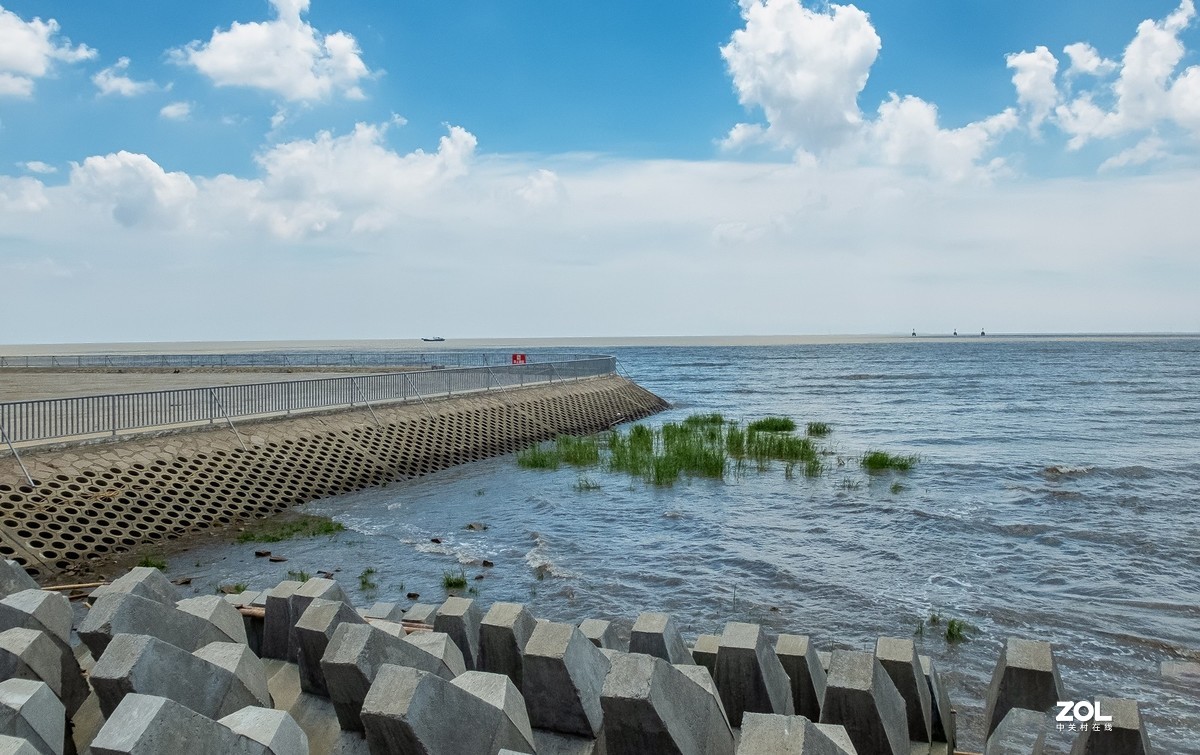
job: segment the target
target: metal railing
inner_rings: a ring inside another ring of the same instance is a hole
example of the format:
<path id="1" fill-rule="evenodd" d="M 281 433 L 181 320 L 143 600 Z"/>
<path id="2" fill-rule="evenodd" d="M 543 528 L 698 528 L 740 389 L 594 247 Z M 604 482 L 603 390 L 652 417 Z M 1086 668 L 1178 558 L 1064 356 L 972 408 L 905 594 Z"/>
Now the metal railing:
<path id="1" fill-rule="evenodd" d="M 484 367 L 510 364 L 511 351 L 442 351 L 371 350 L 367 351 L 305 350 L 194 354 L 90 354 L 68 355 L 0 355 L 0 368 L 75 369 L 160 369 L 302 367 L 338 368 L 407 367 Z M 591 358 L 599 355 L 558 352 L 527 353 L 529 362 L 566 361 Z"/>
<path id="2" fill-rule="evenodd" d="M 108 434 L 201 423 L 230 422 L 239 418 L 359 406 L 371 409 L 373 404 L 392 403 L 571 380 L 615 373 L 617 358 L 609 356 L 586 356 L 517 364 L 498 364 L 478 367 L 446 368 L 388 373 L 368 373 L 352 376 L 36 400 L 0 403 L 0 428 L 9 444 Z"/>

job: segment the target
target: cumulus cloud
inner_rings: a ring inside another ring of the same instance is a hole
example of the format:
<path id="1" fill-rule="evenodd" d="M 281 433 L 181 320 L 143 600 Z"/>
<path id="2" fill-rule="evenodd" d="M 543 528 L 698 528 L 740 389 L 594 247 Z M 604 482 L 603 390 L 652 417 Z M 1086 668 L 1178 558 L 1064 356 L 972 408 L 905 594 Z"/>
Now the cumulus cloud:
<path id="1" fill-rule="evenodd" d="M 30 97 L 34 89 L 35 80 L 46 76 L 50 73 L 55 62 L 73 63 L 93 58 L 97 52 L 83 44 L 73 46 L 69 40 L 59 34 L 59 24 L 53 19 L 42 21 L 38 16 L 27 22 L 12 12 L 0 6 L 0 96 Z"/>
<path id="2" fill-rule="evenodd" d="M 28 177 L 20 177 L 14 178 L 0 175 L 0 211 L 27 213 L 36 212 L 45 208 L 48 204 L 44 186 L 41 182 L 36 179 Z"/>
<path id="3" fill-rule="evenodd" d="M 1082 75 L 1105 76 L 1117 69 L 1118 64 L 1112 60 L 1104 59 L 1095 48 L 1088 44 L 1080 42 L 1067 45 L 1063 51 L 1071 62 L 1066 74 L 1069 77 Z"/>
<path id="4" fill-rule="evenodd" d="M 28 161 L 21 163 L 17 163 L 17 165 L 32 173 L 41 174 L 52 174 L 57 172 L 58 168 L 42 161 Z"/>
<path id="5" fill-rule="evenodd" d="M 197 194 L 197 188 L 191 177 L 181 172 L 168 172 L 146 155 L 122 151 L 102 156 L 87 157 L 82 163 L 72 163 L 70 185 L 84 199 L 108 211 L 117 222 L 124 226 L 182 227 L 189 223 L 190 206 Z"/>
<path id="6" fill-rule="evenodd" d="M 1059 60 L 1044 46 L 1037 46 L 1033 52 L 1026 51 L 1011 54 L 1006 57 L 1007 66 L 1014 71 L 1012 80 L 1017 92 L 1019 105 L 1027 115 L 1030 130 L 1036 132 L 1058 102 L 1058 91 L 1056 81 Z"/>
<path id="7" fill-rule="evenodd" d="M 1157 136 L 1149 136 L 1134 146 L 1121 152 L 1106 160 L 1100 166 L 1101 172 L 1127 167 L 1138 166 L 1163 158 L 1167 155 L 1166 142 Z"/>
<path id="8" fill-rule="evenodd" d="M 565 190 L 559 177 L 553 170 L 539 169 L 526 178 L 524 182 L 517 190 L 517 194 L 530 205 L 541 206 L 554 204 L 563 199 L 565 195 Z"/>
<path id="9" fill-rule="evenodd" d="M 191 103 L 184 101 L 180 101 L 167 104 L 160 109 L 159 114 L 164 119 L 180 121 L 186 120 L 190 118 L 192 107 Z"/>
<path id="10" fill-rule="evenodd" d="M 899 97 L 893 93 L 889 100 L 880 105 L 877 120 L 871 124 L 872 141 L 878 150 L 884 164 L 903 167 L 923 168 L 937 176 L 954 181 L 963 180 L 976 172 L 976 166 L 996 139 L 1014 128 L 1018 121 L 1015 111 L 1011 109 L 957 129 L 944 129 L 939 126 L 936 106 L 914 96 Z M 988 167 L 994 171 L 1003 163 L 991 163 Z"/>
<path id="11" fill-rule="evenodd" d="M 302 18 L 309 8 L 309 0 L 270 0 L 276 15 L 275 20 L 244 23 L 234 22 L 228 30 L 215 29 L 208 42 L 194 41 L 185 47 L 172 52 L 172 56 L 177 62 L 193 67 L 219 86 L 240 86 L 264 90 L 294 102 L 326 100 L 336 92 L 349 99 L 365 98 L 359 83 L 372 74 L 361 58 L 357 40 L 343 30 L 324 35 Z"/>
<path id="12" fill-rule="evenodd" d="M 125 97 L 133 97 L 154 90 L 157 86 L 151 81 L 137 81 L 126 75 L 131 62 L 128 57 L 121 57 L 115 64 L 98 72 L 92 76 L 92 81 L 97 88 L 101 96 L 112 95 L 117 95 Z"/>

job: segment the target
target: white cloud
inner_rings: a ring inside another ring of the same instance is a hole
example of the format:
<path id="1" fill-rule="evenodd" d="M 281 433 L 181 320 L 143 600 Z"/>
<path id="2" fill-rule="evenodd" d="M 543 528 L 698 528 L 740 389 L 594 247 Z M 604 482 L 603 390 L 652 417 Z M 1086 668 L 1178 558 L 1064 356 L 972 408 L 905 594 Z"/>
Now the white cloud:
<path id="1" fill-rule="evenodd" d="M 41 161 L 29 161 L 22 163 L 17 163 L 17 165 L 32 173 L 41 174 L 52 174 L 57 172 L 57 167 Z"/>
<path id="2" fill-rule="evenodd" d="M 1030 132 L 1036 132 L 1058 102 L 1058 91 L 1055 79 L 1058 68 L 1058 61 L 1045 46 L 1037 46 L 1033 52 L 1026 51 L 1010 54 L 1006 58 L 1007 66 L 1014 70 L 1012 80 L 1017 92 L 1019 105 L 1028 115 Z"/>
<path id="3" fill-rule="evenodd" d="M 36 17 L 27 22 L 12 12 L 0 7 L 0 96 L 28 97 L 32 95 L 35 80 L 49 75 L 55 61 L 72 63 L 96 57 L 96 51 L 82 44 L 75 46 L 59 34 L 59 24 L 53 18 L 45 22 Z"/>
<path id="4" fill-rule="evenodd" d="M 0 211 L 27 213 L 37 212 L 45 208 L 48 204 L 44 185 L 36 179 L 29 177 L 16 177 L 0 176 Z"/>
<path id="5" fill-rule="evenodd" d="M 160 117 L 170 120 L 182 121 L 190 118 L 192 107 L 191 103 L 184 101 L 168 103 L 160 109 L 159 113 Z"/>
<path id="6" fill-rule="evenodd" d="M 1081 75 L 1104 76 L 1118 69 L 1118 64 L 1112 60 L 1104 59 L 1095 48 L 1086 43 L 1074 43 L 1066 46 L 1063 50 L 1070 60 L 1070 65 L 1067 71 L 1067 76 L 1072 77 Z"/>
<path id="7" fill-rule="evenodd" d="M 149 92 L 157 88 L 153 81 L 136 81 L 126 75 L 131 62 L 128 57 L 121 57 L 115 64 L 98 72 L 92 76 L 92 81 L 99 91 L 100 96 L 115 95 L 126 97 L 132 97 Z"/>
<path id="8" fill-rule="evenodd" d="M 1163 139 L 1152 135 L 1144 139 L 1134 146 L 1119 153 L 1103 162 L 1098 169 L 1102 172 L 1126 167 L 1139 166 L 1162 158 L 1167 156 L 1166 143 Z"/>
<path id="9" fill-rule="evenodd" d="M 553 170 L 539 169 L 530 175 L 526 180 L 517 190 L 517 194 L 532 206 L 543 206 L 555 204 L 565 199 L 565 190 L 559 177 Z"/>
<path id="10" fill-rule="evenodd" d="M 264 90 L 296 102 L 326 100 L 336 92 L 349 99 L 365 98 L 359 82 L 372 75 L 361 57 L 357 42 L 351 34 L 340 31 L 324 35 L 301 18 L 309 8 L 309 0 L 269 0 L 276 10 L 276 19 L 263 22 L 233 23 L 228 30 L 215 30 L 207 43 L 196 41 L 172 52 L 175 61 L 192 66 L 219 86 L 242 86 Z"/>
<path id="11" fill-rule="evenodd" d="M 914 96 L 899 97 L 893 94 L 890 99 L 879 106 L 879 118 L 871 125 L 873 140 L 885 165 L 925 168 L 934 175 L 953 181 L 963 180 L 975 173 L 977 164 L 999 137 L 1016 127 L 1018 121 L 1015 111 L 1009 110 L 957 129 L 944 129 L 939 126 L 937 107 Z M 1000 168 L 1000 163 L 989 164 L 990 171 Z"/>
<path id="12" fill-rule="evenodd" d="M 187 174 L 180 172 L 168 172 L 146 155 L 122 151 L 102 156 L 87 157 L 82 163 L 72 163 L 70 185 L 81 198 L 110 213 L 117 222 L 128 227 L 143 225 L 168 228 L 186 226 L 189 222 L 191 201 L 198 195 L 196 185 Z"/>

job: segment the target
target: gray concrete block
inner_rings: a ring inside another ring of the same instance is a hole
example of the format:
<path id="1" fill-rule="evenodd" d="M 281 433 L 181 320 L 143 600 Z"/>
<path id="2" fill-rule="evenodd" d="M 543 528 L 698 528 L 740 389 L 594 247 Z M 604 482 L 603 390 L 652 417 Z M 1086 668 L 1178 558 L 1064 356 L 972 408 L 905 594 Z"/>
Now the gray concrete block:
<path id="1" fill-rule="evenodd" d="M 796 714 L 807 717 L 811 721 L 819 721 L 821 702 L 824 696 L 826 681 L 826 674 L 817 655 L 815 645 L 811 643 L 808 636 L 784 634 L 778 637 L 775 647 L 775 652 L 790 681 L 794 708 Z"/>
<path id="2" fill-rule="evenodd" d="M 263 634 L 260 656 L 264 658 L 287 660 L 291 659 L 291 632 L 294 622 L 292 617 L 290 599 L 303 583 L 293 580 L 286 580 L 265 592 L 264 604 L 265 612 Z"/>
<path id="3" fill-rule="evenodd" d="M 244 645 L 248 643 L 245 625 L 243 618 L 237 609 L 218 595 L 210 595 L 181 600 L 176 603 L 176 609 L 205 620 L 221 631 L 229 642 L 237 642 Z"/>
<path id="4" fill-rule="evenodd" d="M 909 755 L 910 748 L 905 701 L 886 672 L 871 652 L 833 651 L 823 703 L 820 723 L 842 725 L 859 753 L 882 753 L 888 755 Z"/>
<path id="5" fill-rule="evenodd" d="M 189 652 L 212 642 L 226 642 L 230 639 L 224 631 L 205 619 L 170 606 L 129 593 L 114 593 L 101 597 L 88 612 L 78 628 L 78 635 L 96 658 L 101 656 L 113 636 L 123 633 L 149 635 Z"/>
<path id="6" fill-rule="evenodd" d="M 1013 707 L 1042 712 L 1050 711 L 1057 701 L 1066 699 L 1053 651 L 1049 643 L 1012 638 L 1008 638 L 995 667 L 988 692 L 984 721 L 986 726 L 985 734 L 990 735 Z"/>
<path id="7" fill-rule="evenodd" d="M 310 751 L 308 737 L 298 723 L 287 712 L 258 707 L 248 707 L 219 719 L 218 723 L 239 735 L 263 746 L 263 755 L 306 755 Z"/>
<path id="8" fill-rule="evenodd" d="M 449 635 L 462 652 L 467 671 L 478 669 L 479 638 L 482 613 L 474 600 L 456 597 L 450 597 L 441 606 L 434 621 L 434 630 Z"/>
<path id="9" fill-rule="evenodd" d="M 195 651 L 193 655 L 227 671 L 235 677 L 255 699 L 263 705 L 270 706 L 271 702 L 266 672 L 261 659 L 254 655 L 247 646 L 238 643 L 216 642 L 205 646 Z"/>
<path id="10" fill-rule="evenodd" d="M 404 636 L 401 639 L 427 654 L 435 665 L 434 669 L 425 669 L 445 678 L 452 678 L 466 671 L 465 660 L 459 648 L 449 636 L 440 632 L 415 632 Z M 415 666 L 421 668 L 425 666 Z"/>
<path id="11" fill-rule="evenodd" d="M 23 738 L 0 734 L 0 755 L 39 755 L 39 751 L 27 740 Z"/>
<path id="12" fill-rule="evenodd" d="M 707 669 L 714 679 L 716 674 L 716 661 L 720 643 L 720 637 L 716 635 L 704 634 L 698 636 L 691 653 L 694 663 Z"/>
<path id="13" fill-rule="evenodd" d="M 478 669 L 486 672 L 507 675 L 520 690 L 522 683 L 522 660 L 524 649 L 536 625 L 535 619 L 522 604 L 499 602 L 492 605 L 480 623 Z"/>
<path id="14" fill-rule="evenodd" d="M 321 666 L 321 660 L 325 653 L 330 638 L 341 623 L 364 624 L 365 620 L 350 606 L 343 602 L 320 599 L 313 599 L 295 624 L 295 633 L 297 645 L 297 661 L 302 691 L 327 697 L 328 693 L 325 678 Z"/>
<path id="15" fill-rule="evenodd" d="M 803 716 L 753 713 L 747 713 L 744 717 L 738 749 L 739 755 L 845 755 L 847 751 L 822 728 Z"/>
<path id="16" fill-rule="evenodd" d="M 911 639 L 886 637 L 877 639 L 875 655 L 905 701 L 910 741 L 932 742 L 932 723 L 931 700 L 927 683 L 916 653 L 915 645 Z"/>
<path id="17" fill-rule="evenodd" d="M 515 748 L 525 752 L 534 752 L 533 735 L 524 699 L 518 689 L 506 675 L 475 671 L 468 671 L 452 680 L 451 684 L 464 690 L 488 705 L 490 709 L 479 722 L 484 728 L 495 732 L 488 751 Z"/>
<path id="18" fill-rule="evenodd" d="M 1046 731 L 1046 716 L 1044 712 L 1013 708 L 1009 712 L 987 739 L 982 755 L 1041 755 L 1043 748 Z"/>
<path id="19" fill-rule="evenodd" d="M 533 731 L 537 755 L 607 755 L 602 730 L 599 738 L 584 737 L 564 734 L 536 728 Z"/>
<path id="20" fill-rule="evenodd" d="M 857 755 L 857 751 L 844 726 L 831 724 L 813 723 L 812 725 L 824 734 L 838 746 L 845 755 Z M 954 755 L 953 751 L 941 750 L 943 751 L 931 750 L 931 755 Z"/>
<path id="21" fill-rule="evenodd" d="M 249 607 L 253 605 L 261 593 L 261 591 L 247 590 L 239 593 L 224 594 L 223 599 L 235 608 Z"/>
<path id="22" fill-rule="evenodd" d="M 103 596 L 110 594 L 132 594 L 173 607 L 180 598 L 177 589 L 159 569 L 148 567 L 135 567 L 112 583 L 98 588 L 91 593 L 89 602 L 93 602 Z"/>
<path id="23" fill-rule="evenodd" d="M 405 621 L 409 621 L 426 624 L 433 627 L 438 611 L 439 606 L 420 603 L 415 603 L 406 610 L 403 617 Z"/>
<path id="24" fill-rule="evenodd" d="M 711 674 L 706 668 L 695 664 L 679 664 L 673 666 L 702 689 L 706 695 L 712 698 L 715 702 L 721 718 L 727 727 L 731 727 L 720 696 L 719 690 Z"/>
<path id="25" fill-rule="evenodd" d="M 404 610 L 398 603 L 382 602 L 376 602 L 374 605 L 362 612 L 363 618 L 370 620 L 383 620 L 400 623 L 404 618 Z"/>
<path id="26" fill-rule="evenodd" d="M 931 718 L 934 742 L 945 742 L 950 745 L 949 749 L 953 752 L 957 742 L 956 733 L 956 720 L 947 690 L 938 673 L 936 665 L 929 656 L 918 656 L 931 696 Z"/>
<path id="27" fill-rule="evenodd" d="M 125 696 L 132 693 L 153 695 L 169 698 L 203 715 L 214 719 L 237 711 L 246 706 L 271 707 L 269 695 L 264 698 L 265 688 L 252 677 L 240 678 L 231 671 L 207 659 L 150 636 L 117 634 L 92 669 L 91 682 L 105 716 L 110 718 Z M 248 655 L 249 649 L 241 646 Z"/>
<path id="28" fill-rule="evenodd" d="M 138 694 L 128 694 L 112 713 L 91 744 L 91 755 L 211 755 L 216 752 L 225 755 L 250 755 L 254 751 L 248 748 L 246 739 L 230 729 L 170 699 Z"/>
<path id="29" fill-rule="evenodd" d="M 39 589 L 39 585 L 25 570 L 21 565 L 14 561 L 5 559 L 0 565 L 0 599 L 14 593 L 29 589 Z"/>
<path id="30" fill-rule="evenodd" d="M 287 660 L 297 663 L 299 650 L 295 626 L 313 599 L 319 599 L 344 603 L 352 608 L 352 605 L 342 589 L 334 580 L 322 578 L 312 578 L 303 583 L 288 597 L 290 622 L 288 642 L 288 653 Z"/>
<path id="31" fill-rule="evenodd" d="M 794 712 L 790 680 L 759 625 L 735 622 L 726 625 L 719 644 L 715 680 L 731 725 L 740 728 L 744 712 L 775 713 L 790 715 Z"/>
<path id="32" fill-rule="evenodd" d="M 499 709 L 464 688 L 427 672 L 403 666 L 384 665 L 379 671 L 364 701 L 361 714 L 371 753 L 494 753 L 503 748 L 522 750 L 531 734 L 527 727 L 524 732 L 507 716 L 518 697 L 513 687 L 513 698 L 505 708 Z M 505 677 L 490 675 L 509 687 L 512 683 Z"/>
<path id="33" fill-rule="evenodd" d="M 1072 746 L 1071 755 L 1149 755 L 1153 752 L 1141 717 L 1139 704 L 1135 700 L 1101 697 L 1095 701 L 1102 715 L 1112 717 L 1112 722 L 1093 723 L 1086 731 L 1082 731 Z"/>
<path id="34" fill-rule="evenodd" d="M 644 612 L 639 615 L 631 631 L 629 652 L 645 654 L 660 658 L 671 664 L 691 664 L 695 662 L 675 623 L 669 614 L 654 612 Z"/>
<path id="35" fill-rule="evenodd" d="M 58 699 L 64 698 L 63 669 L 60 647 L 44 632 L 32 629 L 14 628 L 0 633 L 0 679 L 22 679 L 38 682 L 44 682 Z"/>
<path id="36" fill-rule="evenodd" d="M 586 619 L 578 625 L 580 630 L 595 646 L 604 649 L 622 650 L 619 634 L 616 625 L 609 621 L 597 619 Z"/>
<path id="37" fill-rule="evenodd" d="M 335 630 L 320 661 L 328 692 L 341 728 L 348 731 L 363 731 L 360 713 L 362 704 L 379 669 L 386 664 L 399 665 L 417 668 L 450 680 L 465 670 L 460 668 L 457 673 L 449 669 L 441 659 L 403 639 L 366 624 L 342 623 Z M 446 637 L 446 642 L 457 649 Z"/>
<path id="38" fill-rule="evenodd" d="M 533 726 L 565 734 L 594 738 L 601 731 L 602 715 L 600 695 L 610 664 L 609 659 L 574 626 L 549 622 L 538 622 L 526 646 L 523 667 L 523 692 Z"/>
<path id="39" fill-rule="evenodd" d="M 705 688 L 679 669 L 689 665 L 707 677 L 707 671 L 692 664 L 672 665 L 658 657 L 636 653 L 614 655 L 601 692 L 605 744 L 609 755 L 733 755 L 735 744 L 733 732 L 725 718 L 715 687 Z"/>
<path id="40" fill-rule="evenodd" d="M 60 669 L 58 677 L 60 686 L 51 685 L 67 709 L 68 715 L 73 715 L 89 694 L 87 683 L 77 657 L 70 643 L 72 618 L 73 614 L 69 601 L 61 594 L 39 590 L 25 590 L 0 600 L 0 630 L 19 628 L 42 632 L 53 641 L 58 650 Z"/>
<path id="41" fill-rule="evenodd" d="M 46 683 L 25 679 L 7 679 L 0 683 L 0 733 L 24 739 L 39 752 L 49 755 L 63 755 L 65 742 L 66 710 Z"/>

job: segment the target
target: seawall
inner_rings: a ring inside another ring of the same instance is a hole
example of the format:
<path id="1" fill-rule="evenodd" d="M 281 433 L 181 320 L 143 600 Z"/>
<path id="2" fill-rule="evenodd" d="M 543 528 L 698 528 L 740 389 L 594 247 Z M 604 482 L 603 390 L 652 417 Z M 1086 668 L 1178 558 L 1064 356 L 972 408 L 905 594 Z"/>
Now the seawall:
<path id="1" fill-rule="evenodd" d="M 178 539 L 187 533 L 266 516 L 296 504 L 510 452 L 564 434 L 589 434 L 666 409 L 666 402 L 628 380 L 613 375 L 570 382 L 355 410 L 347 410 L 236 424 L 236 432 L 227 425 L 213 425 L 203 429 L 22 451 L 21 459 L 35 484 L 29 485 L 15 457 L 0 458 L 0 556 L 18 562 L 34 577 L 44 578 L 84 564 L 91 557 L 122 553 L 158 541 Z"/>

